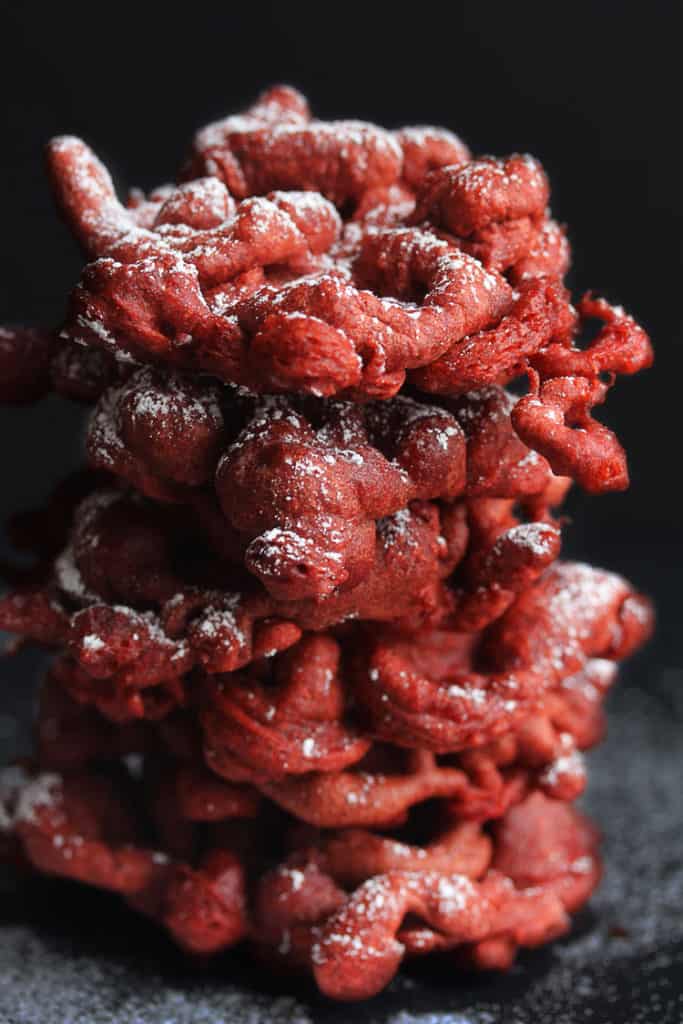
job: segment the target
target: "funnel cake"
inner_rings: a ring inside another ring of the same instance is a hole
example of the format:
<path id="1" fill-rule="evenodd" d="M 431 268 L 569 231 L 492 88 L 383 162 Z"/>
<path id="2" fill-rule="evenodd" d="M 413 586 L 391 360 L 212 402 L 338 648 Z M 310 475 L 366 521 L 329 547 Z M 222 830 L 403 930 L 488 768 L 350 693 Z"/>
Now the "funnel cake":
<path id="1" fill-rule="evenodd" d="M 200 129 L 174 183 L 119 199 L 107 170 L 83 140 L 63 135 L 48 144 L 48 172 L 58 205 L 86 260 L 59 327 L 0 328 L 0 401 L 21 405 L 54 393 L 86 407 L 86 468 L 61 483 L 41 507 L 13 517 L 8 532 L 23 558 L 0 566 L 9 588 L 0 598 L 0 629 L 53 652 L 38 699 L 33 754 L 0 771 L 0 849 L 17 868 L 109 890 L 164 929 L 190 957 L 201 960 L 242 943 L 273 971 L 309 974 L 326 997 L 368 999 L 390 983 L 405 958 L 437 953 L 469 968 L 506 969 L 520 947 L 535 947 L 562 935 L 601 877 L 597 830 L 571 806 L 588 783 L 584 755 L 605 733 L 604 699 L 622 661 L 648 639 L 654 618 L 650 602 L 619 575 L 561 558 L 564 498 L 573 483 L 596 495 L 628 486 L 627 458 L 615 434 L 593 416 L 619 375 L 632 375 L 653 361 L 648 335 L 624 309 L 590 293 L 574 301 L 564 282 L 571 256 L 565 230 L 551 215 L 549 181 L 539 161 L 529 155 L 477 156 L 450 130 L 414 125 L 391 131 L 358 120 L 320 121 L 297 90 L 276 85 L 248 109 Z"/>
<path id="2" fill-rule="evenodd" d="M 59 666 L 64 685 L 120 718 L 156 713 L 157 699 L 182 701 L 181 678 L 195 665 L 212 674 L 230 671 L 295 644 L 303 630 L 322 630 L 355 619 L 397 624 L 412 633 L 427 625 L 450 624 L 456 629 L 477 632 L 496 619 L 559 555 L 560 531 L 543 500 L 534 497 L 529 513 L 538 519 L 523 523 L 515 516 L 513 499 L 476 499 L 445 505 L 420 500 L 379 522 L 373 566 L 365 579 L 352 588 L 335 590 L 323 598 L 276 599 L 227 560 L 218 560 L 210 538 L 203 545 L 194 520 L 178 519 L 174 506 L 158 506 L 135 495 L 98 489 L 77 506 L 67 546 L 43 571 L 44 581 L 21 586 L 0 599 L 0 627 L 46 645 L 66 649 Z M 190 546 L 191 559 L 182 562 Z"/>
<path id="3" fill-rule="evenodd" d="M 480 835 L 480 850 L 473 849 L 472 834 L 463 828 L 439 837 L 440 854 L 447 848 L 446 867 L 430 848 L 413 851 L 403 846 L 407 862 L 424 860 L 425 867 L 394 867 L 375 873 L 348 893 L 339 882 L 345 879 L 344 858 L 328 858 L 315 848 L 296 853 L 262 880 L 258 895 L 257 920 L 263 931 L 260 941 L 269 960 L 299 969 L 309 968 L 323 993 L 336 998 L 359 999 L 374 995 L 392 979 L 405 955 L 423 955 L 432 951 L 455 950 L 470 964 L 489 969 L 509 966 L 519 946 L 536 946 L 566 932 L 569 912 L 577 909 L 589 896 L 600 877 L 596 830 L 571 807 L 536 794 L 507 814 L 491 839 Z"/>
<path id="4" fill-rule="evenodd" d="M 419 499 L 453 499 L 467 495 L 519 498 L 542 494 L 553 478 L 547 462 L 520 442 L 509 419 L 516 402 L 503 389 L 494 387 L 468 395 L 454 403 L 452 410 L 402 397 L 358 406 L 347 402 L 296 401 L 285 399 L 236 400 L 210 384 L 199 385 L 176 375 L 164 378 L 144 368 L 101 396 L 89 423 L 88 452 L 91 467 L 113 473 L 152 498 L 195 505 L 222 550 L 243 550 L 245 565 L 277 599 L 323 598 L 335 590 L 348 589 L 368 575 L 375 559 L 377 522 Z M 216 501 L 227 522 L 222 527 Z"/>
<path id="5" fill-rule="evenodd" d="M 145 820 L 130 813 L 131 783 L 104 775 L 33 774 L 19 767 L 6 769 L 0 780 L 3 822 L 11 826 L 22 857 L 37 870 L 119 892 L 132 907 L 158 920 L 184 949 L 197 956 L 216 953 L 247 937 L 257 944 L 262 954 L 296 967 L 311 965 L 322 991 L 348 1000 L 372 995 L 391 979 L 404 955 L 461 947 L 473 963 L 486 967 L 508 965 L 518 945 L 536 945 L 567 930 L 567 913 L 585 902 L 600 876 L 595 831 L 567 804 L 534 794 L 506 813 L 492 840 L 474 824 L 451 825 L 428 846 L 415 848 L 342 830 L 334 839 L 310 843 L 289 855 L 285 864 L 250 882 L 235 831 L 232 850 L 225 844 L 211 848 L 211 836 L 195 867 L 140 842 Z M 399 930 L 408 911 L 424 919 L 424 926 Z M 246 915 L 250 889 L 253 895 L 252 916 Z M 258 824 L 240 826 L 245 835 Z M 401 855 L 403 868 L 393 866 Z M 342 887 L 351 884 L 350 896 Z"/>
<path id="6" fill-rule="evenodd" d="M 89 256 L 94 257 L 73 297 L 66 335 L 119 356 L 206 372 L 259 391 L 281 390 L 387 398 L 398 391 L 410 370 L 418 387 L 449 394 L 514 378 L 535 362 L 544 378 L 579 376 L 594 382 L 600 372 L 633 372 L 652 361 L 648 337 L 624 312 L 588 296 L 575 312 L 561 283 L 569 261 L 561 230 L 548 216 L 549 185 L 541 166 L 530 156 L 473 159 L 456 137 L 427 129 L 408 129 L 393 134 L 359 122 L 322 123 L 277 89 L 263 96 L 252 110 L 199 132 L 183 185 L 164 188 L 126 207 L 117 199 L 107 172 L 80 140 L 62 137 L 51 144 L 48 161 L 58 203 Z M 597 315 L 607 320 L 606 334 L 584 350 L 573 343 L 582 321 Z M 582 399 L 584 412 L 598 399 L 593 392 Z"/>

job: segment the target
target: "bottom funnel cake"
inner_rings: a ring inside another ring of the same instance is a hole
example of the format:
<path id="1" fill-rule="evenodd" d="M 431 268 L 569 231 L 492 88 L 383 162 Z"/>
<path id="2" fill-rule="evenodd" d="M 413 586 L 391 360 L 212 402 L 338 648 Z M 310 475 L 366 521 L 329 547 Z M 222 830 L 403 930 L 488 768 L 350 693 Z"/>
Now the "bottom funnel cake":
<path id="1" fill-rule="evenodd" d="M 469 968 L 505 969 L 520 947 L 536 947 L 567 932 L 571 914 L 587 900 L 600 878 L 597 831 L 571 805 L 587 781 L 581 751 L 599 742 L 604 729 L 602 699 L 616 676 L 617 662 L 641 643 L 651 628 L 650 606 L 619 577 L 572 563 L 555 563 L 486 630 L 468 635 L 445 629 L 410 633 L 349 622 L 327 632 L 307 633 L 286 651 L 255 659 L 240 671 L 212 675 L 196 665 L 178 679 L 173 704 L 141 703 L 138 715 L 120 715 L 122 703 L 97 700 L 98 689 L 125 688 L 113 672 L 94 677 L 73 657 L 89 647 L 115 664 L 126 646 L 116 632 L 68 642 L 48 672 L 39 703 L 34 757 L 5 769 L 0 777 L 0 815 L 4 853 L 21 869 L 68 878 L 119 893 L 131 908 L 157 921 L 190 956 L 199 961 L 242 942 L 275 973 L 312 974 L 322 993 L 339 1000 L 373 997 L 391 981 L 404 959 L 438 952 Z"/>
<path id="2" fill-rule="evenodd" d="M 143 843 L 158 805 L 146 820 L 130 809 L 139 805 L 141 783 L 125 778 L 121 769 L 65 776 L 49 772 L 37 774 L 16 767 L 5 770 L 2 780 L 3 821 L 12 831 L 17 859 L 40 872 L 61 875 L 119 892 L 130 906 L 158 921 L 192 956 L 207 956 L 245 939 L 271 966 L 292 971 L 311 970 L 320 989 L 329 996 L 350 1001 L 375 995 L 393 978 L 404 957 L 451 949 L 459 963 L 487 969 L 509 967 L 519 946 L 534 947 L 560 936 L 569 928 L 569 915 L 587 900 L 600 878 L 597 831 L 567 803 L 533 791 L 496 821 L 483 823 L 448 816 L 447 802 L 434 816 L 443 818 L 431 841 L 420 844 L 371 830 L 298 831 L 290 819 L 270 822 L 287 835 L 291 852 L 279 865 L 261 873 L 260 866 L 273 846 L 261 850 L 268 812 L 251 822 L 216 826 L 205 850 L 191 863 Z M 178 818 L 164 823 L 175 842 L 191 842 L 190 827 Z"/>

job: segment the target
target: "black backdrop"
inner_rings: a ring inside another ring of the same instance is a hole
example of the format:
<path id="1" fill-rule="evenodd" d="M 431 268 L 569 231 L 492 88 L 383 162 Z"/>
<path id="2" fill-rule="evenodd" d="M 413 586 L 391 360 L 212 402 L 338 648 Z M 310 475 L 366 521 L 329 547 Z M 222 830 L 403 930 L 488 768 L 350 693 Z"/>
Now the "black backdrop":
<path id="1" fill-rule="evenodd" d="M 80 264 L 76 249 L 54 214 L 43 176 L 40 148 L 53 132 L 81 133 L 109 163 L 122 185 L 151 186 L 172 176 L 195 126 L 245 103 L 266 84 L 285 79 L 306 91 L 320 116 L 357 116 L 388 124 L 434 122 L 458 130 L 476 151 L 530 150 L 542 159 L 552 178 L 554 213 L 569 224 L 575 254 L 574 287 L 592 287 L 623 303 L 650 328 L 657 350 L 657 367 L 640 378 L 622 381 L 611 395 L 604 419 L 619 430 L 631 457 L 632 487 L 627 494 L 593 499 L 573 496 L 567 550 L 624 571 L 655 595 L 660 606 L 660 633 L 650 661 L 669 672 L 677 667 L 677 596 L 682 580 L 679 506 L 681 326 L 680 252 L 683 205 L 677 154 L 680 46 L 678 3 L 622 3 L 270 4 L 257 0 L 239 5 L 73 4 L 3 3 L 1 15 L 2 158 L 0 162 L 3 250 L 0 280 L 0 321 L 57 321 Z M 39 409 L 0 412 L 3 462 L 2 512 L 37 499 L 79 454 L 78 412 L 52 400 Z"/>
<path id="2" fill-rule="evenodd" d="M 0 321 L 57 322 L 79 267 L 79 255 L 52 210 L 42 171 L 41 148 L 52 133 L 81 133 L 112 167 L 121 185 L 153 186 L 171 176 L 195 127 L 246 102 L 266 84 L 284 79 L 304 89 L 320 116 L 356 116 L 388 124 L 431 122 L 454 128 L 480 153 L 529 149 L 540 157 L 551 174 L 555 215 L 568 223 L 575 254 L 574 287 L 593 288 L 626 305 L 651 330 L 658 355 L 655 369 L 614 389 L 604 418 L 618 430 L 629 452 L 633 487 L 626 494 L 592 499 L 573 494 L 564 550 L 625 573 L 657 599 L 660 624 L 656 639 L 630 666 L 612 704 L 612 741 L 595 755 L 594 804 L 607 835 L 609 873 L 597 901 L 598 927 L 623 918 L 634 933 L 621 975 L 605 975 L 624 1002 L 607 999 L 604 978 L 591 990 L 586 967 L 608 955 L 606 945 L 587 945 L 568 974 L 559 962 L 537 989 L 526 972 L 498 982 L 491 995 L 506 1005 L 505 1020 L 570 1020 L 563 1011 L 570 1005 L 603 1021 L 680 1021 L 682 947 L 679 923 L 668 925 L 683 892 L 680 864 L 681 796 L 675 734 L 683 715 L 683 682 L 678 621 L 683 571 L 680 512 L 681 244 L 683 205 L 677 144 L 680 116 L 679 2 L 508 3 L 278 4 L 208 5 L 17 3 L 0 0 L 1 211 Z M 140 942 L 131 942 L 127 922 L 108 924 L 106 942 L 116 945 L 102 972 L 81 957 L 71 969 L 67 951 L 90 952 L 94 920 L 111 920 L 98 904 L 77 903 L 69 892 L 44 900 L 39 889 L 31 912 L 22 890 L 3 902 L 0 975 L 18 980 L 2 993 L 12 1021 L 64 1022 L 65 1005 L 85 1004 L 83 1019 L 101 1019 L 96 1006 L 121 1007 L 120 1021 L 145 1019 L 133 992 L 152 1007 L 161 996 L 142 924 Z M 80 412 L 52 399 L 33 409 L 0 410 L 1 459 L 0 516 L 40 499 L 80 456 Z M 25 682 L 37 676 L 37 660 L 27 653 L 13 663 L 0 663 L 0 761 L 21 749 L 31 693 Z M 482 995 L 448 989 L 425 994 L 424 1006 L 462 1008 Z M 12 929 L 32 912 L 42 922 L 40 945 L 31 932 Z M 179 993 L 174 966 L 168 996 L 176 1010 Z M 208 1002 L 224 1008 L 223 977 Z M 533 977 L 545 977 L 549 961 L 533 959 Z M 664 928 L 669 932 L 658 957 L 650 955 Z M 343 1011 L 314 1019 L 348 1020 Z M 530 998 L 530 1016 L 516 1012 Z M 200 997 L 186 980 L 190 1000 Z M 657 983 L 668 1000 L 664 1010 Z"/>

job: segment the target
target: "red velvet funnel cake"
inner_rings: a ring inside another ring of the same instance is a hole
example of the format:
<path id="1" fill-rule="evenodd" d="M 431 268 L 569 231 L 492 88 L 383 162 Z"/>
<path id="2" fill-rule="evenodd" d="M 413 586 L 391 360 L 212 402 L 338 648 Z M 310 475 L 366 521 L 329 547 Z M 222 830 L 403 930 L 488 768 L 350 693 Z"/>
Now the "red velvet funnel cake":
<path id="1" fill-rule="evenodd" d="M 0 400 L 26 403 L 53 391 L 88 407 L 84 469 L 9 527 L 15 546 L 33 557 L 5 570 L 9 587 L 0 599 L 0 628 L 54 651 L 39 698 L 33 755 L 0 774 L 1 847 L 18 866 L 118 892 L 131 909 L 158 922 L 191 957 L 208 957 L 240 942 L 277 971 L 310 974 L 325 994 L 346 1001 L 375 995 L 408 958 L 438 952 L 470 967 L 506 969 L 520 947 L 534 947 L 562 935 L 601 877 L 597 832 L 572 805 L 587 783 L 583 755 L 604 733 L 603 699 L 622 660 L 647 639 L 653 618 L 649 602 L 618 575 L 561 558 L 564 497 L 573 483 L 596 495 L 628 486 L 627 460 L 617 437 L 592 415 L 620 375 L 645 369 L 653 358 L 648 336 L 623 309 L 590 294 L 573 301 L 563 280 L 571 258 L 565 231 L 551 216 L 549 181 L 531 155 L 475 156 L 451 131 L 426 126 L 390 131 L 360 121 L 317 121 L 300 93 L 280 85 L 263 94 L 251 108 L 198 131 L 175 183 L 119 199 L 104 166 L 81 139 L 58 137 L 48 147 L 48 172 L 59 208 L 84 251 L 85 264 L 58 327 L 0 330 Z"/>

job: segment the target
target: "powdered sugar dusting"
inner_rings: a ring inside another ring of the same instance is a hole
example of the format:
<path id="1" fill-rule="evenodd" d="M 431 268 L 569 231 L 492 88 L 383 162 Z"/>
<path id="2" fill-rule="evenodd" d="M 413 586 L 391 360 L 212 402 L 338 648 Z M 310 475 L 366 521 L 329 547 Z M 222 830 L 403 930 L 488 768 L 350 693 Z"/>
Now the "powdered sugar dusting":
<path id="1" fill-rule="evenodd" d="M 412 531 L 412 516 L 409 509 L 405 508 L 379 521 L 377 526 L 378 532 L 384 544 L 388 547 L 395 545 L 417 548 L 417 540 Z"/>
<path id="2" fill-rule="evenodd" d="M 586 774 L 586 768 L 584 758 L 580 751 L 576 749 L 573 737 L 567 733 L 563 733 L 560 737 L 562 748 L 561 753 L 545 768 L 540 777 L 541 784 L 545 786 L 554 787 L 566 778 L 584 778 Z"/>
<path id="3" fill-rule="evenodd" d="M 9 831 L 19 823 L 34 823 L 41 808 L 53 807 L 61 794 L 62 777 L 55 773 L 42 773 L 32 778 L 21 766 L 11 765 L 0 771 L 0 831 Z"/>
<path id="4" fill-rule="evenodd" d="M 68 597 L 79 603 L 93 602 L 98 600 L 97 595 L 88 589 L 76 564 L 73 546 L 68 546 L 56 560 L 54 568 L 56 582 L 61 591 Z"/>
<path id="5" fill-rule="evenodd" d="M 559 530 L 544 523 L 532 522 L 521 524 L 510 529 L 506 535 L 509 540 L 517 546 L 528 549 L 533 554 L 542 558 L 552 554 L 554 547 L 554 543 L 559 535 Z"/>
<path id="6" fill-rule="evenodd" d="M 219 605 L 211 605 L 205 608 L 201 615 L 194 625 L 193 630 L 198 636 L 207 640 L 216 640 L 222 643 L 244 645 L 246 641 L 246 636 L 238 624 L 236 614 L 240 601 L 239 595 L 226 595 Z"/>

